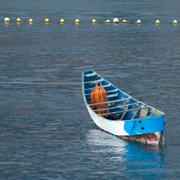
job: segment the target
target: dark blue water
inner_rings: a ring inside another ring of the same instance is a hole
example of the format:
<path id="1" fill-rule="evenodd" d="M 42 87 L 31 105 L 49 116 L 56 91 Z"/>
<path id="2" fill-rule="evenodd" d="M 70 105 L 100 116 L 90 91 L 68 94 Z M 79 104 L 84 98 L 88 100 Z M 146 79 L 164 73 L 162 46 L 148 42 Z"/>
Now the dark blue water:
<path id="1" fill-rule="evenodd" d="M 180 104 L 180 24 L 173 26 L 170 22 L 173 18 L 180 19 L 180 1 L 176 0 L 152 1 L 141 0 L 137 1 L 124 0 L 120 1 L 116 0 L 78 0 L 74 1 L 70 0 L 33 0 L 29 1 L 25 0 L 12 1 L 8 0 L 0 0 L 0 19 L 7 15 L 13 19 L 20 17 L 24 20 L 33 16 L 35 21 L 33 26 L 23 22 L 19 25 L 14 23 L 6 24 L 0 23 L 0 179 L 136 179 L 174 179 L 180 179 L 180 143 L 179 139 L 180 131 L 180 114 L 179 110 Z M 128 143 L 98 129 L 93 123 L 83 103 L 80 80 L 82 71 L 87 68 L 91 68 L 95 70 L 118 87 L 139 99 L 165 112 L 167 121 L 165 139 L 165 147 L 153 147 L 132 143 Z M 143 19 L 143 24 L 138 26 L 133 23 L 125 25 L 102 24 L 103 19 L 115 17 L 128 18 L 132 22 L 138 18 Z M 50 17 L 54 23 L 45 26 L 41 20 L 46 17 Z M 81 17 L 82 23 L 78 26 L 73 25 L 72 20 L 77 17 Z M 98 19 L 98 23 L 92 26 L 88 21 L 94 17 Z M 63 26 L 58 24 L 57 20 L 62 17 L 67 19 Z M 152 23 L 156 18 L 160 18 L 162 24 L 157 26 Z"/>

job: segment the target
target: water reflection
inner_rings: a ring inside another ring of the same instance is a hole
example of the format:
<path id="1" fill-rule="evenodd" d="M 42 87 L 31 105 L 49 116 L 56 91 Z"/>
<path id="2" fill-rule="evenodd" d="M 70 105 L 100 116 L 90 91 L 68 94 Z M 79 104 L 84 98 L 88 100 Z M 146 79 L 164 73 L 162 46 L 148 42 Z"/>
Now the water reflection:
<path id="1" fill-rule="evenodd" d="M 157 173 L 158 170 L 163 168 L 164 162 L 163 148 L 158 146 L 152 146 L 142 145 L 135 143 L 131 142 L 127 142 L 118 138 L 118 137 L 112 135 L 100 130 L 96 129 L 92 129 L 88 131 L 87 136 L 87 142 L 90 147 L 91 152 L 94 156 L 95 157 L 100 159 L 105 157 L 109 164 L 109 166 L 118 166 L 116 167 L 119 168 L 119 174 L 127 177 L 131 177 L 131 173 L 132 171 L 134 179 L 140 173 L 151 173 L 152 176 L 156 177 L 160 177 L 165 176 L 161 172 L 163 171 Z M 130 173 L 126 174 L 126 172 L 130 172 Z"/>
<path id="2" fill-rule="evenodd" d="M 122 160 L 123 160 L 123 154 L 125 154 L 127 150 L 126 148 L 127 144 L 128 143 L 120 139 L 115 136 L 112 136 L 112 135 L 97 129 L 91 129 L 93 130 L 89 130 L 87 136 L 87 141 L 90 146 L 91 144 L 92 150 L 92 151 L 97 153 L 104 152 L 112 152 L 114 154 L 118 155 L 118 158 Z"/>

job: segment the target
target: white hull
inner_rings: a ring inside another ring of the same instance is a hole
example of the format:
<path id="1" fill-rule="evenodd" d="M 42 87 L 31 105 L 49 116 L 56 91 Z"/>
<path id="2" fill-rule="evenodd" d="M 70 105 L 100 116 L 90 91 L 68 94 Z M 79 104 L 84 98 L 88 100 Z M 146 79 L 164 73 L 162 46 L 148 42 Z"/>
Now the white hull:
<path id="1" fill-rule="evenodd" d="M 137 142 L 147 144 L 157 144 L 164 143 L 163 140 L 164 142 L 163 135 L 164 137 L 163 132 L 159 132 L 151 133 L 147 134 L 139 135 L 132 136 L 127 133 L 124 129 L 124 121 L 119 120 L 115 121 L 106 119 L 100 116 L 93 112 L 91 108 L 87 105 L 86 106 L 91 117 L 95 124 L 101 129 L 107 132 L 120 137 L 121 139 L 134 141 Z"/>
<path id="2" fill-rule="evenodd" d="M 115 121 L 106 119 L 98 115 L 94 112 L 92 110 L 87 104 L 86 106 L 91 117 L 94 122 L 99 128 L 112 134 L 118 136 L 125 136 L 129 135 L 124 129 L 124 121 L 119 120 Z"/>

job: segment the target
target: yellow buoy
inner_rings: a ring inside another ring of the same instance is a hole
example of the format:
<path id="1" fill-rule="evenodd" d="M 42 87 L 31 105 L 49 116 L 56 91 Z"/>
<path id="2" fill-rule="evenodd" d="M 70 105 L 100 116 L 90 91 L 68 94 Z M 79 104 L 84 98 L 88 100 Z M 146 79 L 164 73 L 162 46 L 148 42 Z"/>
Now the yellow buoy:
<path id="1" fill-rule="evenodd" d="M 31 17 L 29 20 L 30 25 L 31 24 L 33 23 L 33 19 Z"/>
<path id="2" fill-rule="evenodd" d="M 75 19 L 74 23 L 77 24 L 81 23 L 80 22 L 80 19 L 78 18 L 76 19 Z"/>
<path id="3" fill-rule="evenodd" d="M 96 23 L 96 19 L 92 19 L 91 22 L 93 24 L 95 24 Z"/>
<path id="4" fill-rule="evenodd" d="M 45 18 L 44 21 L 45 23 L 49 23 L 50 21 L 50 19 L 49 18 Z"/>
<path id="5" fill-rule="evenodd" d="M 62 18 L 58 21 L 62 24 L 64 24 L 65 20 Z"/>
<path id="6" fill-rule="evenodd" d="M 117 18 L 113 18 L 113 23 L 119 23 L 119 19 Z"/>
<path id="7" fill-rule="evenodd" d="M 160 20 L 158 19 L 156 19 L 155 22 L 156 25 L 159 25 L 160 24 Z"/>
<path id="8" fill-rule="evenodd" d="M 107 23 L 110 23 L 111 21 L 108 19 L 103 22 Z"/>
<path id="9" fill-rule="evenodd" d="M 128 22 L 125 18 L 124 20 L 123 18 L 122 23 L 128 23 Z"/>
<path id="10" fill-rule="evenodd" d="M 136 24 L 141 24 L 142 22 L 139 18 L 137 21 L 136 19 Z"/>
<path id="11" fill-rule="evenodd" d="M 16 18 L 16 22 L 19 23 L 21 22 L 21 18 Z"/>
<path id="12" fill-rule="evenodd" d="M 171 22 L 175 25 L 178 23 L 178 20 L 175 19 Z"/>
<path id="13" fill-rule="evenodd" d="M 4 22 L 10 22 L 10 18 L 9 17 L 5 17 L 4 20 Z"/>
<path id="14" fill-rule="evenodd" d="M 21 24 L 21 22 L 16 22 L 16 23 L 19 27 Z"/>

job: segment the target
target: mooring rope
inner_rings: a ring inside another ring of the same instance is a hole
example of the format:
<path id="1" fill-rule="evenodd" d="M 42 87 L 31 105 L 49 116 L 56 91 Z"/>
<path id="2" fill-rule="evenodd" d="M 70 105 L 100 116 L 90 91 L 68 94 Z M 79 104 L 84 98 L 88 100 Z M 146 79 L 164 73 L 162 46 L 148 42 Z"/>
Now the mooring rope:
<path id="1" fill-rule="evenodd" d="M 12 85 L 10 84 L 14 85 L 18 84 L 23 85 L 81 85 L 81 83 L 75 82 L 20 82 L 18 81 L 14 82 L 8 81 L 10 82 L 0 82 L 0 85 Z"/>

